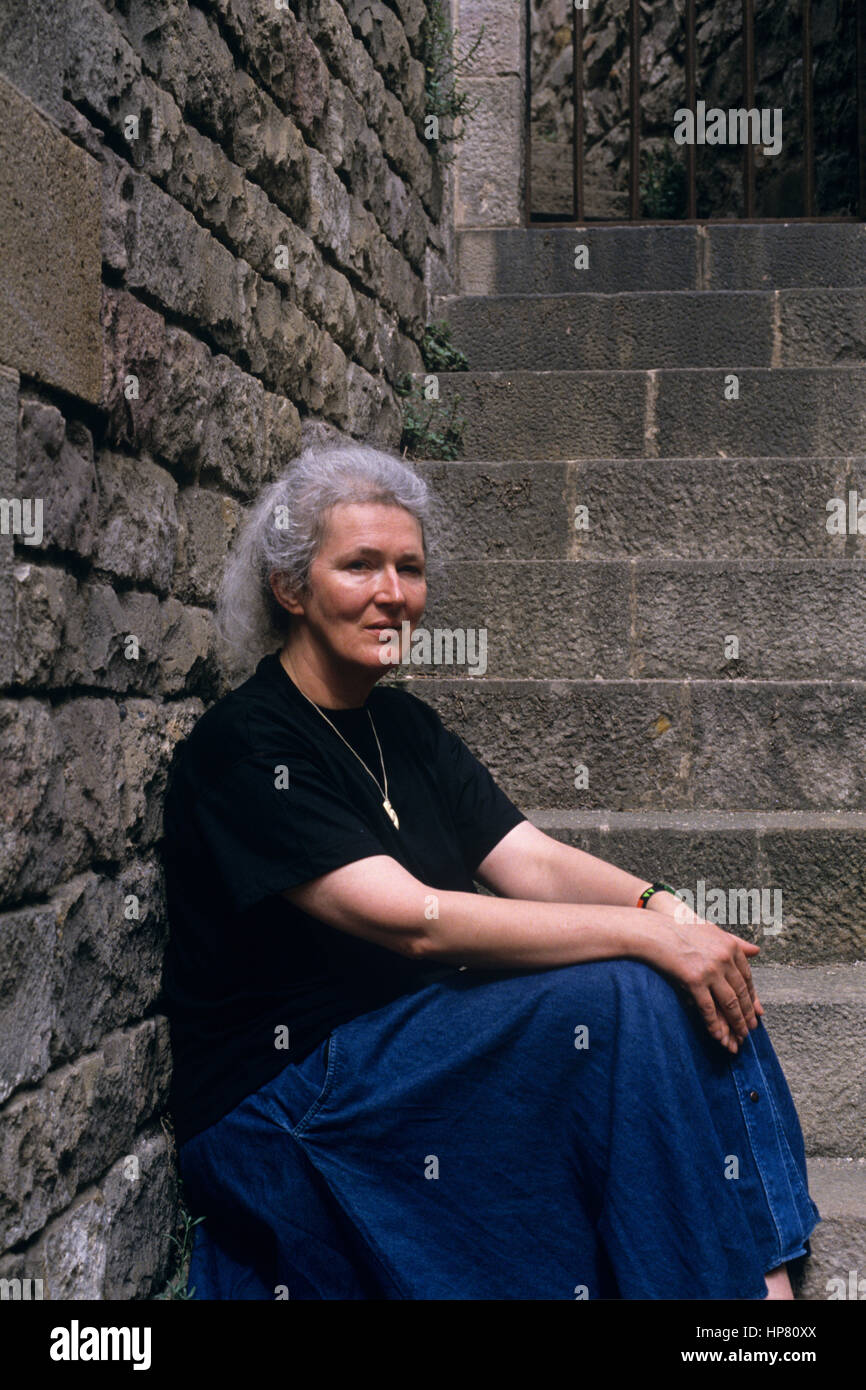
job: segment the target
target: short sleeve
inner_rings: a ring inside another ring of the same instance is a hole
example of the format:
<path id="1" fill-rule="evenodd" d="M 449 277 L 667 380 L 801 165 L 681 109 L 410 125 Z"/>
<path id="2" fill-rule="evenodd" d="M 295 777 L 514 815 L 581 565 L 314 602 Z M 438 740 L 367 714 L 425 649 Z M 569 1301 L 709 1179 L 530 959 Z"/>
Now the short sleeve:
<path id="1" fill-rule="evenodd" d="M 254 754 L 241 759 L 199 788 L 192 812 L 199 837 L 213 861 L 237 912 L 241 912 L 260 900 L 354 861 L 387 852 L 348 798 L 326 778 L 321 769 L 302 757 Z"/>
<path id="2" fill-rule="evenodd" d="M 504 835 L 527 818 L 498 785 L 488 770 L 472 753 L 461 738 L 441 724 L 441 763 L 453 814 L 467 870 L 473 875 L 478 866 Z"/>

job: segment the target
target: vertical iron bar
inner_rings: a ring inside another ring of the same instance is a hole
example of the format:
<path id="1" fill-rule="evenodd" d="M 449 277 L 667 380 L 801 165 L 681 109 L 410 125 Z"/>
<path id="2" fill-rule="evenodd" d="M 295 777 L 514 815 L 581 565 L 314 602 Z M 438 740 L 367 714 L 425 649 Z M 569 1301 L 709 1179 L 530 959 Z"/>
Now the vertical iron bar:
<path id="1" fill-rule="evenodd" d="M 815 205 L 813 84 L 812 61 L 812 23 L 811 0 L 802 0 L 803 52 L 803 133 L 804 187 L 803 191 L 804 215 L 810 217 L 814 215 Z"/>
<path id="2" fill-rule="evenodd" d="M 531 120 L 532 74 L 532 23 L 531 0 L 525 0 L 525 99 L 524 122 L 525 155 L 524 168 L 524 224 L 528 226 L 532 221 L 531 161 L 531 145 L 532 141 Z"/>
<path id="3" fill-rule="evenodd" d="M 687 0 L 686 9 L 686 107 L 694 113 L 696 112 L 696 73 L 695 0 Z M 688 198 L 687 217 L 692 220 L 696 220 L 696 145 L 691 142 L 686 145 L 686 157 Z"/>
<path id="4" fill-rule="evenodd" d="M 630 140 L 629 193 L 630 215 L 631 219 L 638 219 L 640 211 L 640 54 L 640 17 L 639 0 L 630 0 Z"/>
<path id="5" fill-rule="evenodd" d="M 753 12 L 753 0 L 743 0 L 743 62 L 744 104 L 749 111 L 754 107 L 755 66 Z M 743 169 L 744 201 L 745 207 L 744 214 L 746 218 L 754 218 L 755 185 L 754 146 L 747 140 L 744 146 Z"/>
<path id="6" fill-rule="evenodd" d="M 572 11 L 573 23 L 572 37 L 573 47 L 573 216 L 576 221 L 582 221 L 584 214 L 584 118 L 583 53 L 583 11 L 575 7 Z"/>

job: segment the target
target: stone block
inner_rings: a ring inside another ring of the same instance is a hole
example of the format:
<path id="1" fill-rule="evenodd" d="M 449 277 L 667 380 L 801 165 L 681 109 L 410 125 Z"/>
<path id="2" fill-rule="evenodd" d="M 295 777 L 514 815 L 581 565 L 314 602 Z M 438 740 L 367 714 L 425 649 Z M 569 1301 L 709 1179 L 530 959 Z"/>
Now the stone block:
<path id="1" fill-rule="evenodd" d="M 414 122 L 421 118 L 424 106 L 424 80 L 423 67 L 412 56 L 401 21 L 392 10 L 378 0 L 344 0 L 344 10 L 355 31 L 362 39 L 376 68 L 382 75 L 389 89 L 402 99 L 407 114 Z"/>
<path id="2" fill-rule="evenodd" d="M 14 678 L 19 684 L 62 689 L 71 685 L 91 685 L 122 694 L 176 695 L 184 689 L 196 689 L 207 699 L 215 683 L 211 613 L 201 607 L 189 607 L 172 597 L 159 601 L 156 595 L 129 589 L 119 592 L 97 580 L 77 583 L 70 573 L 33 564 L 16 564 L 14 571 Z"/>
<path id="3" fill-rule="evenodd" d="M 25 396 L 20 402 L 17 449 L 16 486 L 19 496 L 42 500 L 42 537 L 40 545 L 28 546 L 35 553 L 48 547 L 56 547 L 88 558 L 92 553 L 97 522 L 98 499 L 92 435 L 79 420 L 66 421 L 56 406 Z"/>
<path id="4" fill-rule="evenodd" d="M 62 771 L 64 784 L 62 841 L 66 873 L 74 872 L 94 859 L 117 859 L 124 851 L 123 829 L 117 814 L 118 791 L 122 783 L 122 761 L 120 739 L 120 716 L 115 701 L 87 696 L 62 703 L 54 710 L 52 719 L 56 744 L 55 757 Z"/>
<path id="5" fill-rule="evenodd" d="M 130 699 L 119 705 L 113 700 L 89 696 L 65 701 L 52 712 L 46 704 L 30 697 L 0 702 L 0 756 L 6 777 L 4 808 L 0 822 L 0 894 L 11 903 L 26 894 L 46 893 L 64 878 L 86 867 L 93 859 L 118 860 L 133 846 L 150 845 L 159 837 L 167 767 L 177 742 L 186 736 L 204 706 L 199 698 L 160 704 L 144 699 Z"/>
<path id="6" fill-rule="evenodd" d="M 131 860 L 113 877 L 85 872 L 56 888 L 47 903 L 31 905 L 0 915 L 0 1103 L 22 1085 L 38 1083 L 50 1068 L 96 1046 L 107 1032 L 142 1018 L 159 994 L 166 928 L 162 872 L 156 861 Z"/>
<path id="7" fill-rule="evenodd" d="M 64 776 L 58 760 L 56 735 L 47 701 L 27 697 L 0 701 L 0 761 L 4 776 L 4 793 L 0 810 L 0 897 L 7 902 L 26 894 L 39 894 L 55 884 L 63 877 L 65 850 L 63 835 L 64 805 Z"/>
<path id="8" fill-rule="evenodd" d="M 425 22 L 427 15 L 427 7 L 424 0 L 395 0 L 394 8 L 399 16 L 407 40 L 413 53 L 417 56 L 421 56 L 421 44 Z"/>
<path id="9" fill-rule="evenodd" d="M 161 1130 L 152 1129 L 139 1136 L 130 1147 L 130 1152 L 114 1164 L 99 1186 L 112 1216 L 106 1234 L 105 1272 L 102 1296 L 106 1301 L 151 1298 L 170 1275 L 177 1257 L 171 1238 L 176 1232 L 178 1205 L 178 1179 L 174 1146 Z"/>
<path id="10" fill-rule="evenodd" d="M 384 151 L 399 173 L 421 198 L 434 221 L 438 221 L 441 215 L 440 190 L 437 186 L 437 174 L 432 155 L 419 137 L 414 125 L 406 114 L 399 98 L 386 88 L 382 96 L 382 111 L 377 128 Z"/>
<path id="11" fill-rule="evenodd" d="M 52 1065 L 69 1060 L 96 1046 L 108 1032 L 140 1020 L 153 1006 L 159 994 L 166 935 L 164 888 L 161 866 L 155 859 L 130 859 L 111 877 L 88 872 L 62 885 L 51 899 L 58 931 L 55 952 L 55 1019 L 51 1047 Z"/>
<path id="12" fill-rule="evenodd" d="M 216 0 L 214 5 L 222 22 L 235 37 L 254 74 L 272 94 L 280 107 L 295 117 L 302 129 L 309 129 L 321 118 L 327 101 L 329 72 L 312 36 L 290 10 L 275 10 L 258 4 L 256 0 Z"/>
<path id="13" fill-rule="evenodd" d="M 740 369 L 737 374 L 739 395 L 736 400 L 726 400 L 724 371 L 662 370 L 658 372 L 653 456 L 709 457 L 755 456 L 787 458 L 798 454 L 829 457 L 862 456 L 866 451 L 866 367 L 848 365 L 836 367 Z"/>
<path id="14" fill-rule="evenodd" d="M 254 295 L 254 274 L 246 263 L 238 260 L 169 195 L 107 150 L 103 173 L 103 252 L 113 268 L 123 272 L 127 288 L 144 291 L 170 311 L 192 320 L 209 331 L 228 350 L 241 348 L 248 302 Z"/>
<path id="15" fill-rule="evenodd" d="M 704 916 L 723 906 L 719 925 L 733 925 L 738 934 L 760 946 L 762 964 L 812 965 L 863 961 L 866 956 L 866 927 L 859 905 L 862 888 L 863 813 L 743 811 L 661 811 L 656 807 L 635 813 L 565 808 L 529 811 L 533 823 L 552 837 L 601 858 L 637 876 L 647 876 L 647 866 L 663 861 L 667 880 L 679 891 L 686 890 Z"/>
<path id="16" fill-rule="evenodd" d="M 38 1088 L 14 1097 L 0 1111 L 0 1238 L 5 1248 L 30 1238 L 70 1202 L 73 1197 L 133 1145 L 136 1132 L 166 1102 L 170 1077 L 168 1020 L 158 1015 L 129 1029 L 108 1034 L 98 1050 L 49 1073 Z"/>
<path id="17" fill-rule="evenodd" d="M 645 678 L 778 681 L 811 680 L 818 671 L 823 681 L 862 681 L 866 675 L 866 581 L 861 560 L 793 559 L 780 560 L 652 561 L 639 565 L 632 584 L 631 673 Z M 730 658 L 730 637 L 738 642 L 735 660 Z M 687 610 L 690 618 L 684 631 L 683 615 Z M 619 566 L 604 564 L 606 571 Z"/>
<path id="18" fill-rule="evenodd" d="M 170 1238 L 175 1226 L 178 1197 L 177 1176 L 170 1143 L 160 1129 L 152 1125 L 135 1138 L 128 1154 L 121 1156 L 95 1184 L 86 1188 L 22 1251 L 0 1257 L 0 1278 L 41 1280 L 41 1294 L 46 1301 L 93 1300 L 127 1301 L 150 1298 L 169 1275 L 174 1259 Z"/>
<path id="19" fill-rule="evenodd" d="M 128 845 L 149 846 L 162 834 L 162 803 L 169 765 L 176 745 L 188 734 L 205 707 L 200 699 L 192 698 L 163 705 L 146 700 L 126 700 L 119 719 L 122 766 L 120 777 L 119 817 Z"/>
<path id="20" fill-rule="evenodd" d="M 264 396 L 263 466 L 262 483 L 279 475 L 299 453 L 301 438 L 301 418 L 292 402 L 284 396 L 265 391 Z"/>
<path id="21" fill-rule="evenodd" d="M 100 498 L 99 530 L 94 553 L 94 562 L 98 567 L 122 578 L 147 582 L 161 592 L 167 592 L 172 578 L 177 535 L 176 495 L 177 485 L 169 473 L 146 458 L 133 459 L 103 450 L 98 456 L 96 462 Z"/>
<path id="22" fill-rule="evenodd" d="M 151 593 L 128 590 L 117 592 L 106 583 L 90 580 L 78 583 L 73 576 L 59 569 L 22 563 L 14 567 L 15 679 L 19 684 L 61 688 L 77 685 L 95 686 L 116 691 L 156 692 L 162 637 L 162 623 L 159 598 Z"/>
<path id="23" fill-rule="evenodd" d="M 5 78 L 0 77 L 0 204 L 4 209 L 0 255 L 3 265 L 0 359 L 7 365 L 96 405 L 99 401 L 101 366 L 99 325 L 100 265 L 100 182 L 97 161 L 65 137 Z"/>
<path id="24" fill-rule="evenodd" d="M 71 607 L 63 635 L 63 645 L 56 664 L 53 680 L 59 686 L 80 684 L 99 687 L 121 693 L 128 691 L 149 692 L 157 690 L 162 626 L 160 601 L 155 594 L 133 590 L 116 591 L 108 584 L 89 579 L 80 586 L 77 604 Z"/>
<path id="25" fill-rule="evenodd" d="M 234 499 L 206 489 L 187 488 L 178 495 L 178 529 L 174 595 L 182 601 L 192 603 L 212 603 L 215 599 L 223 565 L 242 517 L 241 507 Z"/>
<path id="26" fill-rule="evenodd" d="M 348 396 L 347 407 L 342 423 L 348 432 L 373 444 L 397 452 L 402 432 L 402 414 L 395 395 L 381 378 L 372 377 L 354 363 L 350 363 L 346 373 L 347 392 Z M 335 412 L 334 418 L 341 422 Z"/>
<path id="27" fill-rule="evenodd" d="M 62 98 L 62 79 L 66 36 L 62 9 L 52 0 L 33 0 L 24 8 L 13 0 L 5 0 L 0 6 L 0 67 L 16 87 L 62 128 L 70 112 L 69 104 Z"/>
<path id="28" fill-rule="evenodd" d="M 798 1298 L 811 1301 L 846 1300 L 852 1296 L 852 1284 L 858 1301 L 863 1299 L 860 1282 L 866 1270 L 866 1158 L 816 1158 L 809 1156 L 808 1161 L 809 1190 L 820 1211 L 822 1220 L 811 1236 L 812 1256 L 806 1263 L 800 1288 L 796 1291 Z"/>
<path id="29" fill-rule="evenodd" d="M 308 198 L 308 149 L 295 122 L 281 110 L 247 73 L 237 70 L 234 75 L 234 94 L 232 124 L 226 133 L 231 142 L 231 151 L 235 160 L 260 187 L 297 223 L 303 223 L 306 217 Z"/>
<path id="30" fill-rule="evenodd" d="M 518 226 L 522 220 L 523 158 L 521 84 L 517 75 L 493 78 L 468 77 L 464 85 L 473 102 L 479 103 L 473 119 L 470 136 L 459 148 L 455 193 L 455 217 L 457 227 Z"/>
<path id="31" fill-rule="evenodd" d="M 12 635 L 13 680 L 22 685 L 50 686 L 60 653 L 63 649 L 65 629 L 74 605 L 79 601 L 75 577 L 61 569 L 25 563 L 15 564 L 12 574 Z"/>
<path id="32" fill-rule="evenodd" d="M 866 1021 L 866 962 L 807 967 L 778 965 L 760 967 L 753 972 L 756 990 L 767 1012 L 764 1019 L 797 1108 L 807 1153 L 814 1156 L 863 1157 L 866 1152 L 866 1060 L 862 1043 Z"/>
<path id="33" fill-rule="evenodd" d="M 293 434 L 298 427 L 298 412 L 290 400 L 272 395 L 252 376 L 239 370 L 227 356 L 219 355 L 208 358 L 207 365 L 208 406 L 204 417 L 200 455 L 200 475 L 219 479 L 222 485 L 237 492 L 248 493 L 258 488 L 264 468 L 269 436 L 268 421 L 274 409 Z M 175 380 L 181 379 L 173 366 Z"/>
<path id="34" fill-rule="evenodd" d="M 50 1044 L 55 1018 L 54 984 L 55 976 L 56 915 L 52 904 L 43 904 L 0 915 L 0 1102 L 5 1101 L 18 1086 L 37 1082 L 50 1067 Z"/>
<path id="35" fill-rule="evenodd" d="M 162 632 L 160 641 L 159 692 L 166 696 L 195 691 L 206 700 L 213 699 L 218 679 L 212 614 L 204 609 L 184 606 L 176 599 L 169 597 L 162 606 L 161 613 Z"/>
<path id="36" fill-rule="evenodd" d="M 127 444 L 135 450 L 144 445 L 170 462 L 181 462 L 194 455 L 201 429 L 200 415 L 206 410 L 207 397 L 198 380 L 207 349 L 185 333 L 180 336 L 191 345 L 183 360 L 186 410 L 180 409 L 167 388 L 171 379 L 163 367 L 167 349 L 165 319 L 130 294 L 103 285 L 101 315 L 104 337 L 102 407 L 107 415 L 105 441 L 115 445 Z M 174 438 L 179 426 L 180 438 Z"/>
<path id="37" fill-rule="evenodd" d="M 508 74 L 522 78 L 525 66 L 525 21 L 521 6 L 492 4 L 490 0 L 455 0 L 453 24 L 460 36 L 458 47 L 461 52 L 467 51 L 478 39 L 483 23 L 484 33 L 473 57 L 472 74 L 477 77 L 496 78 Z"/>

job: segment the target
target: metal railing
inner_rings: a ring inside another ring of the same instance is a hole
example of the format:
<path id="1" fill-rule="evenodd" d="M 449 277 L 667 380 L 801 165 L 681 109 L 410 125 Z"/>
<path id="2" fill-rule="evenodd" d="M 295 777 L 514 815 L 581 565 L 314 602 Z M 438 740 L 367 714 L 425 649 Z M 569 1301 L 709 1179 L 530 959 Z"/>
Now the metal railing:
<path id="1" fill-rule="evenodd" d="M 641 129 L 640 88 L 640 0 L 629 0 L 629 121 L 628 220 L 657 220 L 640 217 L 640 151 Z M 803 145 L 802 176 L 804 217 L 785 220 L 821 220 L 815 210 L 815 147 L 811 0 L 801 0 L 803 88 Z M 587 221 L 584 188 L 584 157 L 585 135 L 583 54 L 584 10 L 572 7 L 572 34 L 574 113 L 572 149 L 572 217 L 579 222 Z M 856 24 L 857 217 L 834 214 L 822 220 L 866 220 L 866 0 L 855 0 Z M 525 149 L 525 221 L 533 222 L 531 170 L 532 22 L 531 0 L 525 0 L 526 56 Z M 754 108 L 755 78 L 754 0 L 742 0 L 743 34 L 743 93 L 746 109 Z M 696 0 L 685 0 L 685 107 L 696 113 Z M 747 140 L 743 150 L 743 220 L 755 219 L 755 146 Z M 697 189 L 696 146 L 690 142 L 685 147 L 687 221 L 697 221 Z"/>

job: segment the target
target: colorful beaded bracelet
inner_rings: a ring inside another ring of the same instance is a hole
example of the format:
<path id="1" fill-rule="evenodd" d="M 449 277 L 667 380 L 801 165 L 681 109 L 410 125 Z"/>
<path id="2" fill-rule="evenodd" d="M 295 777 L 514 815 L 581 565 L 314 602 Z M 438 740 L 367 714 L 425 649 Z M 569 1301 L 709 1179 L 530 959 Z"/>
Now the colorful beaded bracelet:
<path id="1" fill-rule="evenodd" d="M 650 896 L 657 891 L 667 891 L 676 896 L 678 896 L 675 889 L 664 882 L 659 881 L 653 883 L 640 895 L 637 905 L 639 907 L 646 908 L 647 902 Z"/>

